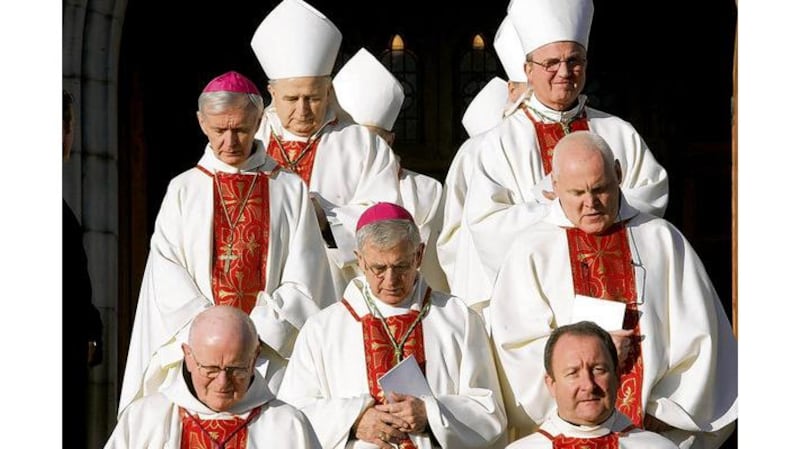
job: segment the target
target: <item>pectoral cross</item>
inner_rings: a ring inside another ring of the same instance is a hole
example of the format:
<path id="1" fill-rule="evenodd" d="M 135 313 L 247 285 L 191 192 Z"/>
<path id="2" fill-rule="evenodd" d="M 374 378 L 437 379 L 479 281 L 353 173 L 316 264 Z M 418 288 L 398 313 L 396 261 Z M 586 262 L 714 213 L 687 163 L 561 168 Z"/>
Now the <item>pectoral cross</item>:
<path id="1" fill-rule="evenodd" d="M 232 241 L 227 244 L 227 249 L 226 247 L 225 253 L 218 256 L 218 260 L 224 260 L 224 269 L 226 274 L 230 271 L 230 264 L 232 260 L 239 259 L 237 255 L 233 254 L 233 243 Z"/>

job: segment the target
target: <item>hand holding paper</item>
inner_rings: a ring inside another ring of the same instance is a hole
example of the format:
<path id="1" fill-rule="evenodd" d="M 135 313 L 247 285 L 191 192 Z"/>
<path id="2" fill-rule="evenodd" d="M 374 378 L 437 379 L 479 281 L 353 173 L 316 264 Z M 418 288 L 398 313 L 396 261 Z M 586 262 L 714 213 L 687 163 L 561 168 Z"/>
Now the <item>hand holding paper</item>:
<path id="1" fill-rule="evenodd" d="M 433 395 L 427 382 L 414 356 L 412 354 L 398 364 L 377 380 L 388 399 L 390 392 L 413 396 L 419 398 L 423 396 L 431 396 Z"/>

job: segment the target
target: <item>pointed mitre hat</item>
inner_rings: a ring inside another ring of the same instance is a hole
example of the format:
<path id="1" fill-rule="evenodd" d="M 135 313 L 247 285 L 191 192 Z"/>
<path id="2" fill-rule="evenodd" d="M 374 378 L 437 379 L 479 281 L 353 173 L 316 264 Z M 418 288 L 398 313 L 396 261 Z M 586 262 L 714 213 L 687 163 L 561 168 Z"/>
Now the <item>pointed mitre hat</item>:
<path id="1" fill-rule="evenodd" d="M 526 55 L 535 49 L 553 42 L 566 41 L 576 42 L 588 49 L 588 42 L 594 8 L 592 0 L 514 0 L 510 3 L 507 11 L 519 36 L 523 51 Z"/>
<path id="2" fill-rule="evenodd" d="M 278 79 L 309 76 L 326 76 L 331 74 L 343 35 L 332 22 L 320 12 L 302 0 L 284 0 L 273 9 L 260 24 L 253 36 L 251 46 L 268 79 Z M 298 35 L 298 30 L 303 31 Z"/>
<path id="3" fill-rule="evenodd" d="M 341 107 L 359 124 L 379 127 L 391 131 L 402 107 L 405 97 L 402 85 L 367 49 L 361 48 L 356 54 L 343 65 L 333 80 L 333 84 L 337 99 Z"/>
<path id="4" fill-rule="evenodd" d="M 527 82 L 527 78 L 524 68 L 526 56 L 524 52 L 518 35 L 508 14 L 500 24 L 494 38 L 493 46 L 497 54 L 509 80 L 515 82 Z"/>
<path id="5" fill-rule="evenodd" d="M 503 120 L 503 111 L 508 99 L 508 92 L 507 83 L 498 77 L 493 77 L 472 100 L 466 110 L 462 118 L 462 124 L 470 137 L 480 134 L 498 125 Z"/>

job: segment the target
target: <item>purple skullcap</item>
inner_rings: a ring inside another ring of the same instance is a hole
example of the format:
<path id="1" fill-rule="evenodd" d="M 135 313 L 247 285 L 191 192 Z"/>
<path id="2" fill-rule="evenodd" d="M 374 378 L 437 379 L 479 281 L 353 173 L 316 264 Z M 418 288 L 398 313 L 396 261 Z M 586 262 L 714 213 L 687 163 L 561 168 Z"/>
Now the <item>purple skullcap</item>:
<path id="1" fill-rule="evenodd" d="M 405 220 L 414 222 L 413 216 L 404 208 L 396 204 L 385 202 L 379 202 L 365 210 L 358 220 L 356 230 L 358 231 L 363 227 L 372 223 L 388 220 Z"/>
<path id="2" fill-rule="evenodd" d="M 261 95 L 256 85 L 249 79 L 243 75 L 235 71 L 230 71 L 217 77 L 210 81 L 204 89 L 203 93 L 224 91 L 248 94 L 254 94 Z"/>

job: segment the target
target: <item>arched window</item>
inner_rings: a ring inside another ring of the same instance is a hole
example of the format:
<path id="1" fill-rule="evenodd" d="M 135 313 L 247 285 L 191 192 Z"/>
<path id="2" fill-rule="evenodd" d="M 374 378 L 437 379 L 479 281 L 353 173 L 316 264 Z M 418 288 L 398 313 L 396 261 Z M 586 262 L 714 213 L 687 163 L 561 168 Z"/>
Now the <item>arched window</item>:
<path id="1" fill-rule="evenodd" d="M 477 93 L 495 76 L 502 76 L 499 64 L 493 49 L 487 48 L 484 36 L 479 33 L 471 36 L 469 48 L 458 56 L 458 61 L 454 93 L 453 110 L 453 137 L 456 143 L 463 142 L 468 137 L 466 132 L 461 124 L 461 120 L 465 110 Z"/>
<path id="2" fill-rule="evenodd" d="M 389 47 L 381 55 L 380 60 L 402 85 L 405 93 L 405 100 L 394 126 L 395 142 L 401 144 L 415 144 L 422 142 L 422 126 L 423 122 L 421 102 L 419 97 L 421 89 L 421 72 L 417 58 L 406 46 L 404 39 L 399 34 L 395 34 L 390 40 Z"/>

